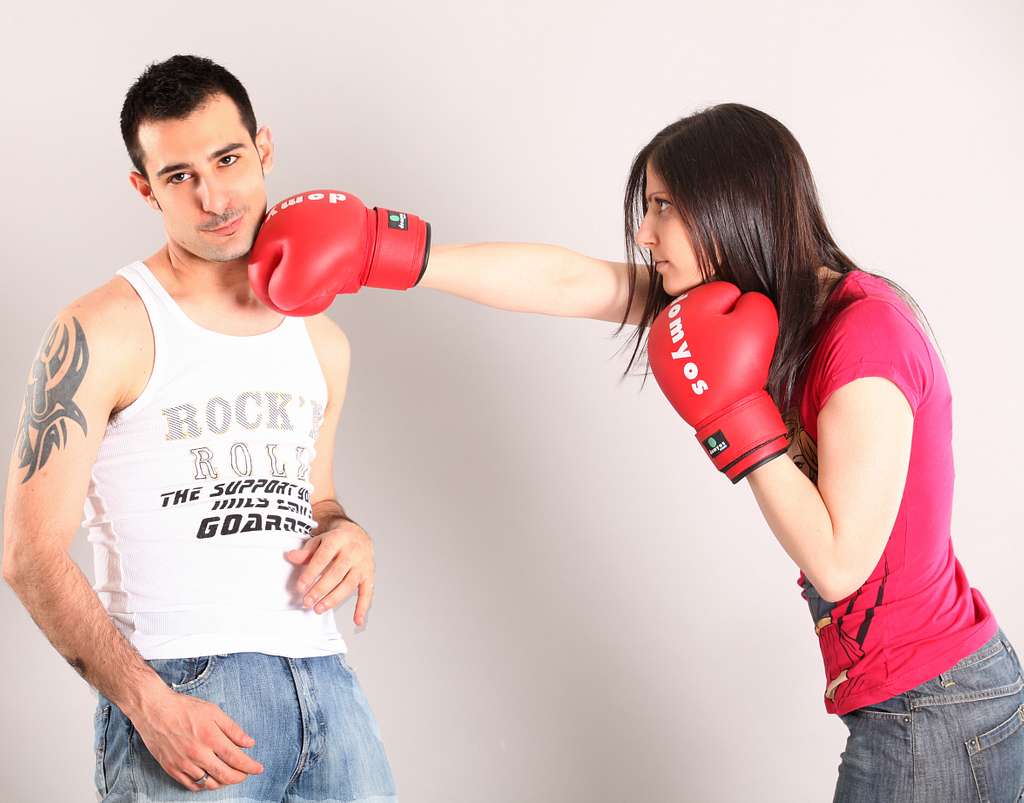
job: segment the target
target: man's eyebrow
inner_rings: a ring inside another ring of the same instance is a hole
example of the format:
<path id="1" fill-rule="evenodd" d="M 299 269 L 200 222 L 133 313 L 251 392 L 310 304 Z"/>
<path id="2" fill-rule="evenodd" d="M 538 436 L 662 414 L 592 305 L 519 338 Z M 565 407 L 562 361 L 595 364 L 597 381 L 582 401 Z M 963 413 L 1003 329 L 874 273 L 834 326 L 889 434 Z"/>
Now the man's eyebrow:
<path id="1" fill-rule="evenodd" d="M 156 175 L 158 178 L 168 173 L 176 173 L 192 167 L 192 163 L 186 163 L 185 162 L 168 165 L 160 169 Z M 219 158 L 234 150 L 244 147 L 244 143 L 232 143 L 217 150 L 210 155 L 210 160 L 214 160 Z"/>

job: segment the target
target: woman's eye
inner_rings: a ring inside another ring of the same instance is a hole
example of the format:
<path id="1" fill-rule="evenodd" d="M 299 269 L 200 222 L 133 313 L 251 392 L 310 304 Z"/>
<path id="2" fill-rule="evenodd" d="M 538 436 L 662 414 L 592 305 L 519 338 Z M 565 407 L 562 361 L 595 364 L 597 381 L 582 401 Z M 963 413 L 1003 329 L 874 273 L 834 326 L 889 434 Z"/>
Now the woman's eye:
<path id="1" fill-rule="evenodd" d="M 654 199 L 655 204 L 657 204 L 659 212 L 663 211 L 671 205 L 670 202 L 664 199 Z"/>

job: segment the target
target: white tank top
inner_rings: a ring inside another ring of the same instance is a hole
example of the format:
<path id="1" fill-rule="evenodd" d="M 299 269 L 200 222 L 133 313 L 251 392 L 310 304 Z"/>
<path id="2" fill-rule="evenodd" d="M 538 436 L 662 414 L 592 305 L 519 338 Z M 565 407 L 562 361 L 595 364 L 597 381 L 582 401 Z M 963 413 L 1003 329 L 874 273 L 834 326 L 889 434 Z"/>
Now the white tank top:
<path id="1" fill-rule="evenodd" d="M 118 628 L 146 660 L 250 651 L 295 658 L 346 652 L 332 612 L 321 614 L 303 608 L 294 588 L 299 569 L 284 558 L 285 551 L 300 547 L 316 524 L 311 515 L 309 469 L 327 398 L 326 382 L 302 318 L 286 317 L 275 330 L 251 337 L 214 333 L 191 320 L 141 261 L 116 272 L 132 284 L 145 305 L 153 332 L 155 358 L 150 380 L 138 399 L 109 420 L 91 475 L 82 521 L 94 551 L 95 592 Z"/>

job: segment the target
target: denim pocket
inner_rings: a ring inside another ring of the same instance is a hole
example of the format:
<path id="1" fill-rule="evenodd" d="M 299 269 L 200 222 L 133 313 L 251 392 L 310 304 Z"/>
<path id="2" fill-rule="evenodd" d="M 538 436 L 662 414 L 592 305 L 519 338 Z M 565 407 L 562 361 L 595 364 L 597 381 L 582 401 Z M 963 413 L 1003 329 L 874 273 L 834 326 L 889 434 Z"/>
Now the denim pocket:
<path id="1" fill-rule="evenodd" d="M 152 659 L 147 662 L 151 667 L 172 690 L 182 693 L 189 693 L 196 690 L 209 680 L 222 656 L 214 655 L 185 658 L 165 659 Z"/>
<path id="2" fill-rule="evenodd" d="M 1024 798 L 1024 704 L 1020 704 L 1007 719 L 991 729 L 967 741 L 966 745 L 975 782 L 981 803 L 997 800 L 1007 800 L 1018 801 Z M 1008 791 L 1015 791 L 1012 797 L 1006 796 Z"/>
<path id="3" fill-rule="evenodd" d="M 886 700 L 858 708 L 843 716 L 850 716 L 854 715 L 877 719 L 895 718 L 906 718 L 910 712 L 910 704 L 907 694 L 898 694 Z"/>
<path id="4" fill-rule="evenodd" d="M 104 764 L 106 751 L 107 732 L 111 711 L 111 704 L 100 704 L 94 716 L 94 747 L 95 761 L 94 782 L 101 797 L 106 795 L 108 791 Z"/>

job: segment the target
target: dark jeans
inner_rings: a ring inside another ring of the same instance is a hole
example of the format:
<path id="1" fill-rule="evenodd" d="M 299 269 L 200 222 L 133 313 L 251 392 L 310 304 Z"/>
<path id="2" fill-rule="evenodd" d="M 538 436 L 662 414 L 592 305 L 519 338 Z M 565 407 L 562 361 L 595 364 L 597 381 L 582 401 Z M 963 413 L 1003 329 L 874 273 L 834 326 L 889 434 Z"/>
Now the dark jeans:
<path id="1" fill-rule="evenodd" d="M 1024 799 L 1024 684 L 1020 660 L 1001 630 L 991 641 L 944 673 L 898 696 L 841 716 L 850 732 L 840 765 L 834 803 L 969 803 L 1015 803 Z"/>

